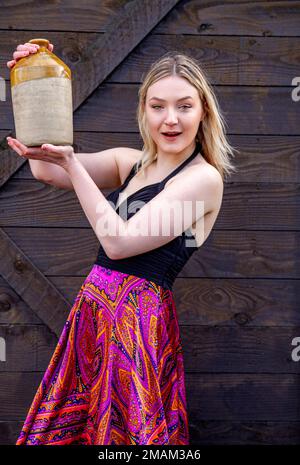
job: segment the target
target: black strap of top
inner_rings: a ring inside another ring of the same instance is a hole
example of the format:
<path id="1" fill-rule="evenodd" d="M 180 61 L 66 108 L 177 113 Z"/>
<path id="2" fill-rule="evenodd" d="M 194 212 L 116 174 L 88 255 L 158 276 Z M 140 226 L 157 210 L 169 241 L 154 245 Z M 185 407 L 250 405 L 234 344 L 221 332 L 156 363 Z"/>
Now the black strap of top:
<path id="1" fill-rule="evenodd" d="M 202 147 L 200 143 L 198 142 L 197 141 L 195 149 L 191 155 L 174 170 L 164 179 L 162 180 L 160 184 L 163 185 L 172 177 L 174 176 L 180 171 L 194 158 L 195 158 L 198 153 L 201 152 Z"/>
<path id="2" fill-rule="evenodd" d="M 160 182 L 154 184 L 157 184 L 164 185 L 170 178 L 174 176 L 182 169 L 202 150 L 202 146 L 200 142 L 198 141 L 197 140 L 195 149 L 191 155 L 174 170 L 165 178 Z M 138 160 L 138 162 L 134 164 L 130 172 L 121 187 L 122 191 L 126 187 L 130 180 L 133 176 L 135 174 L 135 170 L 139 162 Z"/>

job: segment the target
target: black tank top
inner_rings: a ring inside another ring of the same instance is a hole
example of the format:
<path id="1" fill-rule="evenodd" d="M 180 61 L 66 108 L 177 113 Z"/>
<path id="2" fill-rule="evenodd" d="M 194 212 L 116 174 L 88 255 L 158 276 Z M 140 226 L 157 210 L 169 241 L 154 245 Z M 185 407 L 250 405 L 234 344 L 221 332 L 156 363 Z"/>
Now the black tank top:
<path id="1" fill-rule="evenodd" d="M 114 270 L 133 275 L 152 281 L 167 289 L 171 289 L 176 278 L 182 268 L 194 252 L 198 249 L 195 238 L 190 229 L 188 229 L 172 240 L 162 246 L 147 252 L 126 258 L 115 260 L 109 258 L 100 243 L 100 245 L 95 264 Z M 192 154 L 165 178 L 160 182 L 143 187 L 137 191 L 129 195 L 115 210 L 123 220 L 128 220 L 139 210 L 134 208 L 134 201 L 146 203 L 155 197 L 164 187 L 167 181 L 181 170 L 200 152 L 202 148 L 201 144 L 197 142 L 196 147 Z M 112 206 L 117 205 L 120 192 L 125 189 L 129 182 L 136 172 L 138 161 L 132 168 L 129 174 L 122 185 L 105 198 L 110 201 Z M 127 208 L 122 207 L 124 203 Z"/>

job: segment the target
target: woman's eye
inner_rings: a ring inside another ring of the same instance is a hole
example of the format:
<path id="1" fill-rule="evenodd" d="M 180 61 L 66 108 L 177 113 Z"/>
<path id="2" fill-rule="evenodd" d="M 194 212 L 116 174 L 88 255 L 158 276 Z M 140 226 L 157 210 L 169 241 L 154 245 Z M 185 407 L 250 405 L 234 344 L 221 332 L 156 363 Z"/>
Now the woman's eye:
<path id="1" fill-rule="evenodd" d="M 191 106 L 189 105 L 183 105 L 178 108 L 191 108 Z M 161 106 L 155 105 L 151 107 L 155 109 L 158 108 L 163 108 Z"/>

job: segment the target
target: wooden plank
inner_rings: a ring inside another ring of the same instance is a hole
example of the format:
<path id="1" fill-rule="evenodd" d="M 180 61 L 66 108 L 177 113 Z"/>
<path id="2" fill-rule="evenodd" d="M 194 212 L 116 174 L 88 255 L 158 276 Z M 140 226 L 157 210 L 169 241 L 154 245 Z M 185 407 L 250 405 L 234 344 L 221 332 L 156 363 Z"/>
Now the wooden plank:
<path id="1" fill-rule="evenodd" d="M 70 304 L 64 297 L 30 260 L 9 236 L 0 228 L 0 274 L 27 304 L 48 327 L 52 331 L 58 336 L 60 335 L 65 319 L 66 308 L 69 308 Z"/>
<path id="2" fill-rule="evenodd" d="M 180 271 L 180 277 L 191 278 L 238 278 L 299 279 L 300 275 L 300 256 L 299 235 L 298 231 L 249 231 L 221 230 L 213 230 L 203 246 L 198 249 L 191 257 L 188 264 Z M 49 229 L 45 228 L 4 228 L 14 242 L 18 243 L 24 252 L 46 276 L 87 276 L 96 258 L 99 244 L 96 237 L 91 229 L 59 228 L 51 228 L 51 238 L 49 238 Z"/>
<path id="3" fill-rule="evenodd" d="M 254 3 L 247 0 L 228 0 L 217 2 L 213 0 L 200 1 L 196 0 L 182 0 L 178 6 L 157 27 L 156 31 L 161 33 L 182 34 L 225 35 L 280 36 L 299 36 L 300 24 L 300 16 L 299 14 L 300 2 L 296 1 L 256 0 Z"/>
<path id="4" fill-rule="evenodd" d="M 227 129 L 227 134 L 243 134 L 277 136 L 289 135 L 294 136 L 299 136 L 300 105 L 293 101 L 291 95 L 294 86 L 286 87 L 229 86 L 216 86 L 214 89 L 222 111 L 226 119 Z M 94 92 L 93 97 L 87 104 L 80 107 L 74 115 L 74 131 L 82 131 L 121 132 L 137 132 L 138 128 L 135 114 L 138 102 L 138 84 L 104 84 Z M 8 102 L 2 102 L 3 116 L 0 130 L 13 127 L 13 121 L 11 111 L 11 104 L 8 98 Z"/>
<path id="5" fill-rule="evenodd" d="M 130 54 L 124 62 L 119 65 L 105 83 L 135 83 L 140 81 L 142 74 L 156 60 L 162 55 L 162 50 L 177 50 L 182 53 L 186 53 L 196 59 L 202 67 L 212 85 L 227 85 L 290 86 L 293 77 L 299 75 L 299 63 L 300 37 L 260 37 L 220 36 L 185 35 L 176 34 L 172 35 L 157 34 L 156 29 L 146 37 Z"/>
<path id="6" fill-rule="evenodd" d="M 90 228 L 85 229 L 71 228 L 51 228 L 51 236 L 49 236 L 49 228 L 5 228 L 5 230 L 14 242 L 17 243 L 22 250 L 46 277 L 63 275 L 80 276 L 83 278 L 88 274 L 96 258 L 99 245 L 97 238 Z"/>
<path id="7" fill-rule="evenodd" d="M 209 326 L 226 325 L 226 327 L 243 328 L 267 326 L 290 327 L 300 327 L 300 314 L 299 310 L 300 292 L 299 280 L 293 280 L 278 278 L 265 279 L 253 277 L 253 279 L 245 277 L 241 278 L 208 278 L 204 277 L 184 278 L 183 275 L 192 275 L 192 271 L 187 264 L 186 272 L 182 271 L 174 283 L 173 290 L 179 321 L 181 325 L 200 325 Z M 76 291 L 76 287 L 74 282 L 74 294 Z M 61 283 L 63 291 L 66 288 Z M 233 271 L 228 268 L 229 274 Z"/>
<path id="8" fill-rule="evenodd" d="M 222 207 L 217 220 L 214 225 L 215 229 L 261 230 L 286 231 L 300 230 L 300 207 L 299 184 L 295 183 L 247 183 L 229 182 L 225 184 Z M 63 190 L 51 185 L 34 180 L 26 180 L 14 179 L 0 190 L 0 201 L 2 212 L 0 222 L 0 226 L 5 227 L 10 226 L 21 227 L 79 227 L 88 228 L 90 224 L 81 207 L 74 191 Z M 102 193 L 106 196 L 113 190 L 101 189 Z M 112 200 L 110 205 L 114 206 Z"/>
<path id="9" fill-rule="evenodd" d="M 231 0 L 226 0 L 219 2 L 212 0 L 201 1 L 197 0 L 181 0 L 168 16 L 158 24 L 157 29 L 160 33 L 169 34 L 235 35 L 272 36 L 299 36 L 300 25 L 298 12 L 300 7 L 300 1 L 284 1 L 256 0 L 255 4 L 245 0 L 235 0 L 233 9 Z M 114 17 L 125 2 L 120 0 L 101 0 L 101 9 L 97 0 L 87 0 L 84 4 L 79 0 L 65 1 L 59 4 L 50 2 L 40 3 L 37 10 L 34 0 L 29 0 L 24 3 L 19 3 L 12 6 L 10 1 L 1 1 L 1 7 L 0 28 L 8 32 L 12 31 L 16 33 L 20 30 L 34 30 L 38 22 L 40 31 L 47 32 L 50 24 L 53 31 L 57 34 L 61 31 L 105 32 L 110 19 Z"/>
<path id="10" fill-rule="evenodd" d="M 181 334 L 186 372 L 217 373 L 254 373 L 258 374 L 273 373 L 289 373 L 300 374 L 300 364 L 293 360 L 292 353 L 296 346 L 292 344 L 293 339 L 300 336 L 300 326 L 286 327 L 247 327 L 239 328 L 216 326 L 181 325 Z"/>
<path id="11" fill-rule="evenodd" d="M 280 281 L 276 279 L 213 278 L 185 278 L 179 276 L 174 283 L 173 292 L 176 305 L 178 318 L 181 325 L 191 325 L 206 326 L 224 325 L 235 328 L 269 326 L 291 327 L 300 325 L 300 314 L 299 310 L 300 292 L 299 279 L 285 279 Z M 40 320 L 6 282 L 0 277 L 0 324 L 44 324 Z M 83 276 L 60 276 L 47 276 L 51 282 L 69 302 L 73 303 L 83 283 Z"/>
<path id="12" fill-rule="evenodd" d="M 1 414 L 1 421 L 16 420 L 24 421 L 27 414 L 35 393 L 42 379 L 44 372 L 42 371 L 36 371 L 34 372 L 22 372 L 6 373 L 4 372 L 0 373 L 0 379 L 1 381 L 0 386 Z"/>
<path id="13" fill-rule="evenodd" d="M 292 87 L 222 86 L 218 86 L 214 89 L 222 111 L 226 119 L 227 129 L 228 134 L 276 135 L 294 135 L 299 136 L 300 105 L 293 101 L 291 97 Z M 110 131 L 119 132 L 121 127 L 124 132 L 138 130 L 135 113 L 138 102 L 138 84 L 105 84 L 96 90 L 88 105 L 82 105 L 74 116 L 74 129 L 78 131 Z"/>
<path id="14" fill-rule="evenodd" d="M 12 150 L 8 147 L 6 137 L 9 136 L 15 137 L 12 131 L 1 131 L 0 144 L 0 157 L 1 161 L 0 168 L 0 187 L 6 183 L 10 177 L 20 169 L 23 165 L 25 161 L 20 157 Z"/>
<path id="15" fill-rule="evenodd" d="M 300 422 L 296 421 L 292 422 L 284 421 L 277 422 L 273 421 L 243 421 L 239 422 L 220 420 L 202 420 L 201 412 L 188 411 L 190 438 L 190 446 L 209 445 L 274 445 L 295 445 L 300 443 Z M 23 425 L 23 421 L 2 421 L 0 424 L 0 445 L 14 445 Z"/>
<path id="16" fill-rule="evenodd" d="M 300 374 L 300 364 L 292 360 L 292 351 L 296 348 L 292 344 L 292 340 L 300 335 L 300 326 L 288 327 L 257 327 L 235 327 L 195 325 L 184 325 L 180 327 L 186 373 L 257 373 L 281 373 Z M 0 372 L 33 371 L 39 371 L 46 370 L 58 341 L 55 335 L 44 325 L 0 325 L 0 335 L 6 342 L 6 358 L 0 365 Z M 86 342 L 83 335 L 79 346 L 85 346 Z M 68 314 L 64 317 L 67 321 Z"/>
<path id="17" fill-rule="evenodd" d="M 271 327 L 275 326 L 286 327 L 300 326 L 300 314 L 299 310 L 300 292 L 299 279 L 267 279 L 227 278 L 185 278 L 178 276 L 173 287 L 173 291 L 178 319 L 180 325 L 190 325 L 207 326 L 226 325 L 226 327 L 243 328 L 267 326 Z M 50 276 L 51 281 L 70 302 L 74 300 L 82 283 L 82 276 Z M 7 318 L 4 322 L 11 322 Z"/>
<path id="18" fill-rule="evenodd" d="M 5 361 L 0 362 L 0 372 L 31 371 L 41 371 L 46 369 L 50 361 L 52 355 L 57 344 L 58 339 L 53 332 L 49 331 L 49 328 L 44 325 L 23 325 L 19 324 L 5 325 L 0 325 L 0 337 L 4 338 L 6 347 L 6 354 Z M 67 312 L 64 311 L 64 318 L 67 319 Z"/>
<path id="19" fill-rule="evenodd" d="M 249 231 L 245 230 L 241 235 L 241 231 L 223 231 L 221 232 L 213 231 L 207 240 L 204 248 L 203 246 L 192 255 L 188 265 L 181 272 L 182 277 L 202 276 L 207 277 L 219 277 L 270 278 L 275 278 L 279 279 L 295 277 L 299 278 L 300 260 L 299 233 L 295 232 L 257 231 Z"/>
<path id="20" fill-rule="evenodd" d="M 270 374 L 218 373 L 214 374 L 204 373 L 186 373 L 185 377 L 188 408 L 200 421 L 210 421 L 219 420 L 234 422 L 263 421 L 299 421 L 298 411 L 299 397 L 299 375 L 287 374 Z M 1 421 L 24 420 L 39 384 L 42 379 L 43 372 L 15 372 L 13 373 L 0 373 L 0 399 L 6 399 L 2 403 L 2 412 Z"/>
<path id="21" fill-rule="evenodd" d="M 272 374 L 258 373 L 254 374 L 220 373 L 216 374 L 204 373 L 199 374 L 193 373 L 186 373 L 185 379 L 186 383 L 186 394 L 190 409 L 200 419 L 207 420 L 246 421 L 253 420 L 267 421 L 299 421 L 299 375 L 285 374 Z"/>
<path id="22" fill-rule="evenodd" d="M 189 413 L 190 445 L 239 445 L 243 446 L 248 445 L 280 445 L 299 445 L 300 441 L 300 421 L 285 421 L 275 422 L 267 419 L 259 421 L 243 421 L 239 422 L 212 420 L 202 420 L 201 412 L 192 410 Z"/>
<path id="23" fill-rule="evenodd" d="M 11 31 L 26 30 L 38 27 L 42 31 L 48 29 L 51 24 L 51 31 L 75 31 L 73 30 L 105 32 L 107 25 L 111 18 L 118 14 L 126 3 L 126 0 L 102 0 L 99 9 L 99 2 L 92 0 L 87 0 L 84 4 L 79 0 L 72 0 L 72 2 L 65 2 L 58 4 L 49 2 L 39 4 L 37 9 L 35 1 L 29 0 L 24 4 L 22 9 L 22 4 L 14 4 L 12 8 L 11 2 L 1 1 L 1 9 L 0 28 Z M 40 34 L 33 36 L 40 37 Z"/>
<path id="24" fill-rule="evenodd" d="M 26 3 L 16 2 L 12 5 L 11 0 L 1 0 L 1 7 L 0 28 L 7 31 L 30 30 L 35 29 L 38 23 L 40 31 L 46 31 L 51 23 L 51 30 L 58 32 L 72 31 L 77 30 L 91 32 L 105 32 L 108 23 L 119 11 L 127 2 L 124 0 L 101 0 L 101 2 L 93 0 L 87 0 L 83 3 L 82 1 L 78 0 L 59 2 L 43 2 L 38 4 L 38 9 L 35 0 L 27 0 Z M 33 37 L 45 36 L 40 34 Z"/>
<path id="25" fill-rule="evenodd" d="M 43 323 L 32 311 L 29 307 L 11 287 L 7 283 L 0 275 L 0 324 L 12 324 L 16 325 L 25 324 L 31 324 L 42 325 Z"/>
<path id="26" fill-rule="evenodd" d="M 17 421 L 11 420 L 13 421 L 1 421 L 0 424 L 0 445 L 15 445 L 16 442 L 20 432 L 23 426 L 24 421 Z"/>
<path id="27" fill-rule="evenodd" d="M 140 81 L 143 72 L 156 60 L 162 55 L 162 50 L 179 50 L 190 55 L 200 62 L 212 85 L 285 85 L 290 86 L 292 77 L 298 76 L 299 64 L 298 60 L 300 45 L 300 37 L 252 37 L 228 36 L 174 35 L 156 34 L 155 28 L 140 44 L 136 46 L 124 61 L 120 63 L 106 79 L 106 83 L 135 83 Z M 66 62 L 72 70 L 75 63 L 84 61 L 84 51 L 98 38 L 96 34 L 76 33 L 49 33 L 49 40 L 53 41 L 55 47 L 54 52 Z M 22 32 L 12 33 L 0 31 L 0 54 L 3 58 L 3 70 L 1 75 L 6 81 L 7 90 L 10 89 L 10 72 L 5 63 L 11 59 L 14 45 L 28 41 L 28 32 Z M 77 76 L 76 79 L 84 80 L 86 76 Z"/>

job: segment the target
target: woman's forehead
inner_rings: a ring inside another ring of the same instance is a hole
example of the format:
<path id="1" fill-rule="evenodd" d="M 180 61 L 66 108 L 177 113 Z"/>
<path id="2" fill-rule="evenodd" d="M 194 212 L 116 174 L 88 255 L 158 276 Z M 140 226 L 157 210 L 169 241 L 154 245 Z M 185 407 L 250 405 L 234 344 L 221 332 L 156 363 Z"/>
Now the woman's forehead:
<path id="1" fill-rule="evenodd" d="M 188 80 L 180 76 L 175 75 L 177 76 L 166 76 L 156 81 L 149 86 L 148 91 L 152 90 L 156 90 L 162 88 L 171 88 L 169 87 L 176 88 L 189 89 L 193 89 L 197 90 Z"/>

